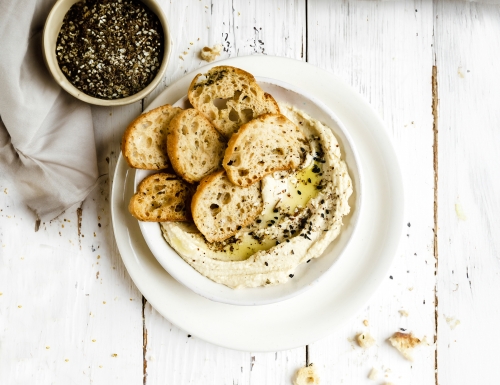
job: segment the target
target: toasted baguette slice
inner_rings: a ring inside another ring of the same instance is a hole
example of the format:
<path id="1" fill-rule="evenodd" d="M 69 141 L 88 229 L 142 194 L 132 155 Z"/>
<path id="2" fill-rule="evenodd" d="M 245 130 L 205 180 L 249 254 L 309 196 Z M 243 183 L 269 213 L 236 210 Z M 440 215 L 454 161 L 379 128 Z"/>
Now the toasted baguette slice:
<path id="1" fill-rule="evenodd" d="M 132 122 L 123 134 L 122 143 L 122 152 L 124 157 L 129 165 L 134 168 L 153 170 L 159 170 L 167 168 L 169 165 L 166 148 L 166 143 L 169 123 L 174 116 L 179 113 L 182 109 L 168 105 L 164 105 L 141 115 Z"/>
<path id="2" fill-rule="evenodd" d="M 252 75 L 238 68 L 227 66 L 218 66 L 211 69 L 205 75 L 199 74 L 193 79 L 188 91 L 188 98 L 192 105 L 206 116 L 220 133 L 228 138 L 239 129 L 241 125 L 264 113 L 279 113 L 278 105 L 271 95 L 264 93 Z"/>
<path id="3" fill-rule="evenodd" d="M 296 169 L 303 161 L 310 150 L 308 142 L 304 134 L 296 125 L 283 115 L 277 114 L 264 114 L 244 125 L 240 129 L 230 140 L 224 156 L 223 165 L 231 182 L 236 185 L 246 187 L 261 180 L 263 177 L 276 171 Z"/>
<path id="4" fill-rule="evenodd" d="M 131 214 L 139 220 L 144 221 L 156 222 L 177 221 L 187 221 L 191 219 L 190 210 L 190 205 L 192 196 L 194 192 L 194 187 L 185 182 L 175 175 L 166 173 L 158 173 L 146 177 L 139 185 L 138 190 L 132 197 L 129 204 L 129 210 Z"/>
<path id="5" fill-rule="evenodd" d="M 191 208 L 195 224 L 199 230 L 209 242 L 220 241 L 227 239 L 235 234 L 243 227 L 249 224 L 259 215 L 263 208 L 263 201 L 261 193 L 260 184 L 255 184 L 248 188 L 242 188 L 234 185 L 228 180 L 225 171 L 221 170 L 208 176 L 201 181 L 193 197 Z"/>
<path id="6" fill-rule="evenodd" d="M 171 163 L 176 173 L 190 183 L 197 182 L 220 168 L 225 149 L 227 144 L 224 138 L 200 112 L 194 109 L 188 109 L 180 113 L 172 119 L 170 126 L 170 131 L 167 137 L 167 152 Z"/>

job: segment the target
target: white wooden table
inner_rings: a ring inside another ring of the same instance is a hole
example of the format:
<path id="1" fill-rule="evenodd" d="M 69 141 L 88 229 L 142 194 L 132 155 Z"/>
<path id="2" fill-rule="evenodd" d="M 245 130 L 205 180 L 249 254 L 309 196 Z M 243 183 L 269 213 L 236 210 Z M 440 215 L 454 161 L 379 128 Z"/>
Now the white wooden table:
<path id="1" fill-rule="evenodd" d="M 92 108 L 101 178 L 98 186 L 85 201 L 48 223 L 36 223 L 34 215 L 17 199 L 15 186 L 0 180 L 0 222 L 0 384 L 206 384 L 289 384 L 297 368 L 314 362 L 324 384 L 500 384 L 500 376 L 500 176 L 500 6 L 454 1 L 353 1 L 299 0 L 250 1 L 160 0 L 170 22 L 174 48 L 164 81 L 148 99 L 123 108 Z M 206 64 L 197 56 L 202 47 L 218 43 L 225 47 L 221 58 L 259 54 L 283 56 L 305 61 L 336 74 L 366 98 L 381 115 L 395 143 L 403 171 L 406 193 L 405 236 L 385 282 L 366 307 L 330 337 L 290 351 L 259 353 L 233 351 L 198 340 L 160 316 L 135 287 L 123 265 L 113 237 L 109 205 L 110 185 L 119 152 L 119 143 L 125 126 L 160 92 L 179 77 Z M 416 350 L 414 363 L 405 360 L 385 340 L 401 327 L 430 342 Z M 366 350 L 357 347 L 352 337 L 367 330 L 378 340 L 376 346 Z M 372 367 L 380 372 L 376 382 L 366 378 Z"/>

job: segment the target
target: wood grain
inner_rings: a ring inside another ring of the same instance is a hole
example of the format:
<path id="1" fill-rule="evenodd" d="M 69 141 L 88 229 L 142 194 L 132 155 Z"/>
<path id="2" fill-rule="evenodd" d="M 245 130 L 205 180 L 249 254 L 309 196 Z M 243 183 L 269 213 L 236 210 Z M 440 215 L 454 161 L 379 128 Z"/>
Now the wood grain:
<path id="1" fill-rule="evenodd" d="M 219 59 L 237 56 L 257 54 L 284 56 L 300 59 L 303 55 L 305 42 L 305 2 L 300 0 L 251 3 L 243 1 L 226 1 L 212 2 L 192 0 L 179 3 L 162 4 L 169 21 L 174 43 L 174 47 L 170 64 L 163 83 L 145 101 L 145 105 L 149 104 L 166 86 L 186 73 L 191 72 L 208 63 L 199 58 L 199 53 L 204 46 L 223 45 L 223 51 Z M 146 373 L 146 384 L 150 385 L 167 383 L 184 384 L 271 384 L 288 384 L 296 369 L 305 365 L 305 347 L 284 352 L 266 353 L 238 352 L 215 346 L 192 337 L 188 337 L 189 331 L 181 330 L 164 319 L 147 303 L 145 310 L 145 326 L 147 334 L 147 344 L 145 357 Z"/>
<path id="2" fill-rule="evenodd" d="M 279 0 L 269 2 L 188 0 L 160 2 L 167 15 L 174 45 L 169 68 L 160 86 L 142 102 L 119 108 L 92 107 L 100 175 L 98 186 L 82 204 L 76 205 L 53 221 L 36 225 L 34 215 L 18 200 L 15 185 L 0 178 L 0 384 L 204 384 L 289 384 L 296 370 L 310 361 L 318 367 L 322 384 L 402 384 L 500 384 L 500 370 L 494 347 L 500 343 L 498 324 L 500 320 L 500 219 L 500 183 L 497 168 L 500 163 L 500 76 L 497 69 L 500 58 L 500 6 L 447 0 L 398 2 L 350 0 L 335 1 Z M 403 240 L 386 282 L 365 308 L 334 335 L 305 347 L 282 352 L 258 353 L 233 351 L 200 340 L 161 317 L 141 296 L 123 266 L 112 233 L 109 199 L 110 186 L 119 153 L 121 136 L 128 123 L 164 89 L 185 74 L 206 65 L 198 55 L 202 47 L 223 44 L 222 58 L 247 55 L 275 55 L 305 60 L 340 76 L 371 103 L 384 119 L 400 159 L 406 191 L 406 219 Z M 414 352 L 415 362 L 406 361 L 385 340 L 398 329 L 410 332 L 429 341 Z M 363 351 L 353 340 L 357 333 L 368 331 L 377 341 L 375 346 Z M 373 367 L 379 372 L 376 383 L 366 378 Z"/>
<path id="3" fill-rule="evenodd" d="M 223 45 L 223 50 L 217 60 L 238 56 L 257 54 L 283 56 L 300 59 L 304 56 L 306 40 L 305 7 L 305 0 L 279 0 L 271 2 L 251 2 L 239 0 L 227 0 L 214 2 L 205 0 L 190 0 L 181 2 L 175 2 L 162 5 L 169 21 L 169 27 L 172 35 L 173 47 L 169 66 L 163 82 L 145 100 L 146 107 L 165 87 L 185 74 L 193 71 L 207 64 L 199 55 L 203 47 L 218 44 Z"/>
<path id="4" fill-rule="evenodd" d="M 497 69 L 500 58 L 500 7 L 463 2 L 439 1 L 434 6 L 435 17 L 434 24 L 439 96 L 439 205 L 438 336 L 438 384 L 500 383 L 500 369 L 495 348 L 500 342 L 500 330 L 497 323 L 500 318 L 500 240 L 498 236 L 500 232 L 500 181 L 497 168 L 500 163 L 498 147 L 500 140 L 500 75 Z"/>
<path id="5" fill-rule="evenodd" d="M 432 36 L 432 5 L 427 2 L 375 2 L 344 1 L 331 3 L 319 2 L 308 2 L 309 62 L 337 74 L 364 96 L 382 116 L 392 137 L 400 160 L 405 185 L 406 215 L 403 240 L 385 284 L 365 309 L 334 335 L 309 346 L 309 361 L 317 365 L 327 383 L 369 384 L 374 382 L 366 378 L 373 367 L 379 371 L 378 384 L 384 381 L 412 384 L 429 384 L 434 382 L 434 367 L 435 353 L 433 345 L 423 346 L 415 352 L 415 362 L 406 361 L 386 340 L 396 331 L 412 332 L 420 338 L 426 337 L 432 344 L 435 332 L 434 311 L 435 268 L 433 250 L 434 204 L 432 88 L 431 84 L 433 59 Z M 377 341 L 375 346 L 365 350 L 357 346 L 353 339 L 360 332 L 369 332 Z M 408 317 L 400 315 L 399 310 L 408 311 Z M 368 320 L 368 327 L 363 324 L 363 320 Z"/>
<path id="6" fill-rule="evenodd" d="M 41 223 L 38 232 L 34 231 L 35 216 L 16 201 L 14 188 L 3 186 L 4 193 L 1 202 L 0 228 L 2 228 L 2 247 L 0 269 L 0 314 L 2 319 L 0 331 L 0 384 L 105 383 L 137 383 L 142 380 L 142 372 L 135 363 L 142 362 L 142 328 L 140 296 L 125 270 L 113 240 L 108 201 L 109 192 L 108 179 L 104 177 L 81 206 L 75 206 L 51 222 Z"/>

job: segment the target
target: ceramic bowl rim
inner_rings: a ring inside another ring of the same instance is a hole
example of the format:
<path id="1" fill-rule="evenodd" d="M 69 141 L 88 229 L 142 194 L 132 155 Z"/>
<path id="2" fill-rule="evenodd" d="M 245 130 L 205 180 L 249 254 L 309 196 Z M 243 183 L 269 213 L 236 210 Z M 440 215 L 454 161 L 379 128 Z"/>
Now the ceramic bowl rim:
<path id="1" fill-rule="evenodd" d="M 172 46 L 170 30 L 167 19 L 160 5 L 154 0 L 140 0 L 153 12 L 157 15 L 162 25 L 164 38 L 164 48 L 162 60 L 159 70 L 155 77 L 145 88 L 133 95 L 123 98 L 110 100 L 93 97 L 84 93 L 71 84 L 59 67 L 56 55 L 56 42 L 62 23 L 64 17 L 72 5 L 81 0 L 58 0 L 52 8 L 46 20 L 43 31 L 42 38 L 42 51 L 45 64 L 55 81 L 67 92 L 76 98 L 90 104 L 102 106 L 118 106 L 130 104 L 138 101 L 144 98 L 153 91 L 160 82 L 165 74 L 171 53 Z"/>

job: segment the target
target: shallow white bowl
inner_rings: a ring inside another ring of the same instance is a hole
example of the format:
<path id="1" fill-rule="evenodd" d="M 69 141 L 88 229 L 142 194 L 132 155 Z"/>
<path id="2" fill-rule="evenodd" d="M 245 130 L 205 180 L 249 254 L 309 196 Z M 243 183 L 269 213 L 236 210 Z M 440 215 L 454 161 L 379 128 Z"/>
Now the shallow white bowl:
<path id="1" fill-rule="evenodd" d="M 159 70 L 153 81 L 136 94 L 123 98 L 110 100 L 97 98 L 86 94 L 75 87 L 66 77 L 61 70 L 58 63 L 56 55 L 56 46 L 57 38 L 65 16 L 73 4 L 82 0 L 58 0 L 53 7 L 48 16 L 44 26 L 42 41 L 42 50 L 45 63 L 49 71 L 55 80 L 62 88 L 73 96 L 87 103 L 96 105 L 107 106 L 115 106 L 126 105 L 135 102 L 144 98 L 156 87 L 163 77 L 168 63 L 172 44 L 167 19 L 160 6 L 155 0 L 141 0 L 151 11 L 157 15 L 161 23 L 163 29 L 164 43 L 162 62 Z"/>
<path id="2" fill-rule="evenodd" d="M 362 172 L 354 144 L 351 139 L 348 130 L 328 107 L 319 100 L 294 86 L 284 82 L 268 78 L 256 77 L 257 81 L 263 90 L 271 94 L 279 102 L 283 102 L 295 106 L 331 128 L 339 143 L 343 158 L 346 162 L 353 184 L 353 193 L 349 200 L 351 211 L 343 220 L 344 225 L 340 234 L 328 247 L 322 256 L 298 267 L 292 280 L 280 285 L 254 288 L 232 289 L 212 281 L 197 272 L 174 251 L 163 238 L 159 224 L 152 222 L 139 222 L 140 229 L 146 242 L 152 253 L 165 270 L 179 282 L 183 284 L 199 295 L 214 301 L 235 305 L 263 305 L 285 300 L 294 297 L 310 288 L 322 279 L 327 279 L 329 269 L 334 268 L 335 264 L 347 248 L 355 232 L 362 213 L 363 184 Z M 157 171 L 135 170 L 135 184 L 136 188 L 143 179 Z M 186 95 L 174 105 L 183 108 L 191 108 Z"/>

